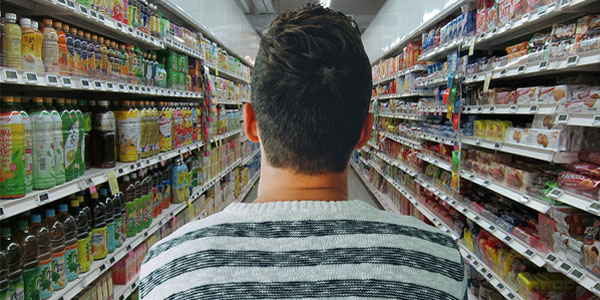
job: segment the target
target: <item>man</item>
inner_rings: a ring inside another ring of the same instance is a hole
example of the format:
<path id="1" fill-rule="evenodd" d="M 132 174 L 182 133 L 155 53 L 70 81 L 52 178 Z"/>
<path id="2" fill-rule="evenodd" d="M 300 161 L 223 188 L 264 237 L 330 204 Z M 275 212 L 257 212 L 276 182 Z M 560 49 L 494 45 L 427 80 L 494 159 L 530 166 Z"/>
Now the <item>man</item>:
<path id="1" fill-rule="evenodd" d="M 301 9 L 284 13 L 275 20 L 261 42 L 252 80 L 252 105 L 246 104 L 244 113 L 245 129 L 250 140 L 261 144 L 262 164 L 257 200 L 252 204 L 232 204 L 222 212 L 185 226 L 157 244 L 148 252 L 141 271 L 140 295 L 144 299 L 282 299 L 292 298 L 345 299 L 466 299 L 465 272 L 457 246 L 449 236 L 411 217 L 397 215 L 376 209 L 358 200 L 347 201 L 348 162 L 352 151 L 362 147 L 368 141 L 374 118 L 368 111 L 372 84 L 369 62 L 361 42 L 360 33 L 344 15 L 316 5 L 310 5 Z"/>

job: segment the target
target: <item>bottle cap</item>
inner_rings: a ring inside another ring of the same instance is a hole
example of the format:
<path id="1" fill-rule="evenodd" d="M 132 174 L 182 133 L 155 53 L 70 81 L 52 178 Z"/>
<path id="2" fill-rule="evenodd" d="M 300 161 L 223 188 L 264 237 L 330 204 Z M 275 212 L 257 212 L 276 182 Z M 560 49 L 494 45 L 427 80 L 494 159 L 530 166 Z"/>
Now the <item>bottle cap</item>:
<path id="1" fill-rule="evenodd" d="M 68 211 L 68 207 L 67 204 L 59 204 L 59 212 L 64 212 Z"/>
<path id="2" fill-rule="evenodd" d="M 27 229 L 28 225 L 28 224 L 27 220 L 22 220 L 22 219 L 17 221 L 17 227 L 19 230 L 23 230 Z"/>
<path id="3" fill-rule="evenodd" d="M 7 21 L 16 22 L 17 17 L 16 14 L 12 13 L 6 13 L 5 16 L 5 18 Z"/>
<path id="4" fill-rule="evenodd" d="M 37 30 L 38 28 L 38 22 L 36 21 L 32 21 L 31 24 L 32 29 L 33 29 Z"/>
<path id="5" fill-rule="evenodd" d="M 99 194 L 100 192 L 100 196 L 105 196 L 103 197 L 107 196 L 107 190 L 105 188 L 101 188 L 103 189 L 100 189 Z"/>
<path id="6" fill-rule="evenodd" d="M 45 214 L 46 217 L 54 217 L 55 215 L 55 210 L 53 209 L 46 209 Z"/>
<path id="7" fill-rule="evenodd" d="M 6 237 L 11 237 L 11 232 L 10 227 L 6 226 L 3 226 L 0 232 L 1 237 L 5 238 Z"/>
<path id="8" fill-rule="evenodd" d="M 39 214 L 32 214 L 31 218 L 31 222 L 34 223 L 40 223 L 41 221 L 41 215 Z"/>
<path id="9" fill-rule="evenodd" d="M 15 100 L 14 99 L 12 96 L 4 96 L 3 98 L 2 96 L 2 101 L 4 102 L 11 103 Z"/>
<path id="10" fill-rule="evenodd" d="M 62 22 L 58 21 L 54 21 L 53 23 L 53 27 L 56 29 L 62 29 Z"/>
<path id="11" fill-rule="evenodd" d="M 40 104 L 43 103 L 43 98 L 41 97 L 34 97 L 33 102 L 36 103 Z"/>
<path id="12" fill-rule="evenodd" d="M 70 204 L 72 208 L 73 207 L 79 207 L 79 200 L 75 199 L 76 200 L 71 200 Z"/>
<path id="13" fill-rule="evenodd" d="M 53 25 L 53 23 L 52 19 L 43 19 L 43 23 L 44 25 L 49 27 Z"/>
<path id="14" fill-rule="evenodd" d="M 27 18 L 21 18 L 19 22 L 20 26 L 23 27 L 31 27 L 31 19 Z"/>

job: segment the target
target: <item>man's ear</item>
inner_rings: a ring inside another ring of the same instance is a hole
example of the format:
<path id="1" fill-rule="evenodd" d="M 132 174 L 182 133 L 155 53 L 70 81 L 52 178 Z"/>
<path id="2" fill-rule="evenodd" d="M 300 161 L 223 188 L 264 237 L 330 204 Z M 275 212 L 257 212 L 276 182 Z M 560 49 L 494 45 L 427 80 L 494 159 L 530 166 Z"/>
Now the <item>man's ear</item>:
<path id="1" fill-rule="evenodd" d="M 260 143 L 259 138 L 257 122 L 255 113 L 251 104 L 250 103 L 246 103 L 245 105 L 244 103 L 244 120 L 245 128 L 246 136 L 247 134 L 249 140 L 254 143 Z"/>
<path id="2" fill-rule="evenodd" d="M 368 141 L 370 138 L 374 121 L 374 117 L 372 113 L 368 113 L 367 117 L 366 117 L 361 130 L 361 134 L 356 146 L 355 145 L 355 149 L 359 149 L 366 145 Z"/>

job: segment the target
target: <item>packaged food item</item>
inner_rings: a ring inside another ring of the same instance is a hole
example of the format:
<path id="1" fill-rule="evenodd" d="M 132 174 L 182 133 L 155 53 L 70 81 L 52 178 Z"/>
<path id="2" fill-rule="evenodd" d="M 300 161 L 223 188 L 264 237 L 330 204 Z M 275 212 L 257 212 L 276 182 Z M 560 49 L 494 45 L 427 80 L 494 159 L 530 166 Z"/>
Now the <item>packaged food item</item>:
<path id="1" fill-rule="evenodd" d="M 492 1 L 488 3 L 487 12 L 487 19 L 486 17 L 487 25 L 487 31 L 491 31 L 492 30 L 498 26 L 498 5 L 496 1 Z"/>
<path id="2" fill-rule="evenodd" d="M 558 184 L 562 189 L 581 195 L 588 197 L 595 200 L 599 200 L 598 188 L 600 187 L 600 180 L 576 173 L 568 171 L 563 171 L 565 172 L 561 172 L 558 178 Z"/>
<path id="3" fill-rule="evenodd" d="M 581 161 L 590 163 L 600 165 L 600 151 L 582 150 L 581 149 L 578 156 Z"/>
<path id="4" fill-rule="evenodd" d="M 535 172 L 524 169 L 514 166 L 506 166 L 506 185 L 516 189 L 525 191 L 527 186 L 530 186 L 537 175 L 537 172 Z"/>
<path id="5" fill-rule="evenodd" d="M 498 26 L 501 27 L 505 25 L 510 21 L 512 17 L 513 5 L 513 0 L 502 0 L 498 1 L 498 10 L 499 14 L 498 21 Z"/>
<path id="6" fill-rule="evenodd" d="M 565 101 L 570 98 L 569 89 L 568 85 L 556 85 L 558 86 L 539 87 L 538 103 L 561 103 Z"/>
<path id="7" fill-rule="evenodd" d="M 505 138 L 505 142 L 516 144 L 526 144 L 526 141 L 529 140 L 529 131 L 527 128 L 523 128 L 509 127 L 506 131 Z"/>
<path id="8" fill-rule="evenodd" d="M 527 11 L 528 10 L 527 5 L 527 1 L 525 0 L 513 0 L 512 3 L 512 20 L 519 20 Z"/>
<path id="9" fill-rule="evenodd" d="M 557 124 L 555 123 L 556 117 L 556 115 L 535 115 L 532 124 L 532 128 L 547 129 L 561 129 L 565 127 L 565 125 L 561 124 Z"/>
<path id="10" fill-rule="evenodd" d="M 518 104 L 524 104 L 533 103 L 537 102 L 538 96 L 538 87 L 522 87 L 524 88 L 519 88 L 514 92 L 515 102 Z"/>

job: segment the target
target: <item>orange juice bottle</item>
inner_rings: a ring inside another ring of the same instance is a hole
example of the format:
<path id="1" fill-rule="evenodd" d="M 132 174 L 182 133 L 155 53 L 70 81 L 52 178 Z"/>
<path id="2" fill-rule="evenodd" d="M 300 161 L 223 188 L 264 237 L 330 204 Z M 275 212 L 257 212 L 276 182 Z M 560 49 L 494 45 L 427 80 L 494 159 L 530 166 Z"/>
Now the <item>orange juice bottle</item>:
<path id="1" fill-rule="evenodd" d="M 59 74 L 63 75 L 67 75 L 69 73 L 68 64 L 67 40 L 65 32 L 62 29 L 62 23 L 57 21 L 53 22 L 53 26 L 57 34 L 58 58 L 57 64 L 58 66 L 58 70 Z"/>
<path id="2" fill-rule="evenodd" d="M 77 72 L 75 62 L 75 51 L 73 31 L 71 31 L 69 25 L 63 23 L 62 27 L 63 31 L 65 34 L 66 40 L 67 54 L 67 58 L 66 60 L 68 72 L 71 75 L 76 75 Z M 76 33 L 76 28 L 75 31 Z"/>

